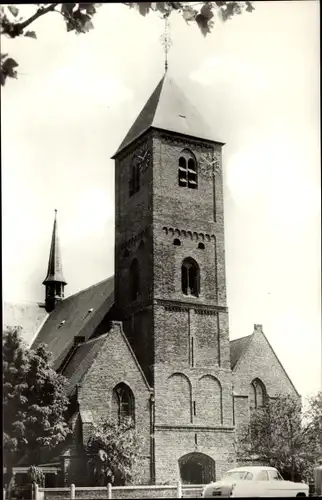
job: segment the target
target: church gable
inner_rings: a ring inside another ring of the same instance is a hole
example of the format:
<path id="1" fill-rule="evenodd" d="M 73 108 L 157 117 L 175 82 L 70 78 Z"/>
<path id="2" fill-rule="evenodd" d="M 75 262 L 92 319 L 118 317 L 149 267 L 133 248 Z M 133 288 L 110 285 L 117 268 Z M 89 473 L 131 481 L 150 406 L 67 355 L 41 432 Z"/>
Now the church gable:
<path id="1" fill-rule="evenodd" d="M 131 389 L 135 400 L 136 416 L 143 415 L 149 410 L 149 401 L 151 390 L 148 384 L 141 368 L 123 332 L 121 323 L 113 322 L 112 327 L 108 333 L 96 339 L 96 345 L 100 340 L 100 345 L 93 357 L 92 362 L 82 379 L 81 388 L 78 392 L 78 398 L 80 406 L 84 409 L 87 408 L 91 410 L 94 417 L 107 416 L 111 415 L 113 390 L 120 384 L 125 384 Z M 89 345 L 94 340 L 87 343 Z"/>
<path id="2" fill-rule="evenodd" d="M 255 330 L 246 348 L 233 368 L 234 386 L 234 394 L 248 396 L 252 394 L 252 388 L 255 383 L 259 384 L 269 397 L 274 397 L 280 394 L 289 394 L 297 397 L 299 396 L 297 391 L 263 332 L 261 325 L 255 325 Z"/>
<path id="3" fill-rule="evenodd" d="M 130 346 L 122 330 L 122 324 L 114 321 L 108 333 L 86 344 L 101 342 L 98 349 L 93 348 L 96 352 L 77 390 L 77 395 L 80 412 L 90 410 L 94 422 L 103 419 L 120 420 L 127 416 L 132 417 L 136 428 L 139 433 L 143 449 L 142 454 L 148 456 L 150 452 L 150 420 L 151 390 Z"/>

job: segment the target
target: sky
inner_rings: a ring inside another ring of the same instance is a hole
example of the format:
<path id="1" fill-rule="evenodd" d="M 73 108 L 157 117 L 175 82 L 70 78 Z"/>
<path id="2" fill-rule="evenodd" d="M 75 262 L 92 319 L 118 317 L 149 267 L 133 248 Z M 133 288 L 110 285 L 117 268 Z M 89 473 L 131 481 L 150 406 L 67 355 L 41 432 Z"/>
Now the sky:
<path id="1" fill-rule="evenodd" d="M 252 333 L 254 324 L 259 323 L 297 389 L 304 397 L 316 393 L 321 387 L 321 282 L 320 105 L 319 1 L 253 2 L 256 10 L 223 23 L 217 19 L 213 32 L 205 38 L 195 25 L 189 25 L 176 13 L 170 16 L 172 45 L 169 55 L 169 74 L 202 114 L 216 136 L 224 140 L 223 159 L 227 293 L 231 340 Z M 164 55 L 160 40 L 165 25 L 156 13 L 143 17 L 123 4 L 101 5 L 94 21 L 95 29 L 86 35 L 67 33 L 61 15 L 53 13 L 33 23 L 38 39 L 2 40 L 2 51 L 14 56 L 19 63 L 19 79 L 8 81 L 2 92 L 1 120 L 2 160 L 2 217 L 3 295 L 5 301 L 44 301 L 44 288 L 42 282 L 46 274 L 54 212 L 58 208 L 58 223 L 67 296 L 110 276 L 114 271 L 114 164 L 111 157 L 164 73 Z M 27 16 L 33 12 L 32 4 L 21 7 Z"/>

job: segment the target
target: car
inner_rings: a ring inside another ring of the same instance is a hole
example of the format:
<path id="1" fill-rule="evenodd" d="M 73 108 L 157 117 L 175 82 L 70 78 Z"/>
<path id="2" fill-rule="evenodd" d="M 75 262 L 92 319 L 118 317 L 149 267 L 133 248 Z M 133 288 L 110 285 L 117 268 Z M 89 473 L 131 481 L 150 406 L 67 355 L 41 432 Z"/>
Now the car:
<path id="1" fill-rule="evenodd" d="M 254 466 L 247 467 L 238 467 L 230 470 L 224 475 L 220 481 L 214 482 L 207 485 L 202 492 L 202 497 L 206 498 L 221 497 L 280 497 L 309 496 L 309 487 L 307 484 L 288 481 L 284 480 L 278 471 L 274 467 Z"/>

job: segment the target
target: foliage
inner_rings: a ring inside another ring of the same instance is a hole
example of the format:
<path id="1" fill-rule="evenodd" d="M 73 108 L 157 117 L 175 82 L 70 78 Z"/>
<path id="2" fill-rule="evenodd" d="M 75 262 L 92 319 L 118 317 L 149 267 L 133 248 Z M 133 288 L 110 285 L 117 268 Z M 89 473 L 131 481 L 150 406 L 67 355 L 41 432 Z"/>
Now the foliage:
<path id="1" fill-rule="evenodd" d="M 19 329 L 15 328 L 5 330 L 3 337 L 3 375 L 4 439 L 3 443 L 5 465 L 9 468 L 24 456 L 33 463 L 37 463 L 42 447 L 53 448 L 65 439 L 70 432 L 65 418 L 68 405 L 68 399 L 65 393 L 65 379 L 59 375 L 49 365 L 50 354 L 44 345 L 40 345 L 34 350 L 29 350 L 23 345 L 19 335 Z"/>
<path id="2" fill-rule="evenodd" d="M 38 467 L 34 466 L 32 466 L 28 469 L 27 474 L 28 481 L 32 484 L 35 483 L 39 486 L 42 487 L 46 486 L 45 485 L 45 475 L 42 469 Z"/>
<path id="3" fill-rule="evenodd" d="M 322 456 L 322 391 L 319 391 L 316 396 L 309 398 L 308 403 L 309 403 L 308 408 L 304 415 L 305 425 L 305 430 L 307 437 L 310 441 L 314 451 L 317 461 L 321 462 Z"/>
<path id="4" fill-rule="evenodd" d="M 92 476 L 91 480 L 94 484 L 101 485 L 105 485 L 109 482 L 119 484 L 124 484 L 129 483 L 133 479 L 140 451 L 140 447 L 138 437 L 134 427 L 129 420 L 118 425 L 107 420 L 95 425 L 93 432 L 86 446 L 86 453 L 91 457 L 88 462 L 89 471 Z"/>
<path id="5" fill-rule="evenodd" d="M 237 441 L 237 451 L 239 460 L 244 460 L 252 457 L 263 463 L 277 468 L 285 479 L 297 480 L 306 479 L 312 479 L 313 466 L 318 453 L 316 427 L 312 424 L 312 420 L 304 424 L 302 417 L 302 407 L 299 399 L 283 395 L 276 398 L 267 400 L 262 407 L 252 411 L 250 423 L 242 428 Z"/>
<path id="6" fill-rule="evenodd" d="M 39 18 L 47 14 L 55 12 L 61 15 L 67 30 L 79 34 L 87 33 L 94 28 L 93 18 L 101 4 L 97 3 L 43 3 L 41 4 L 33 4 L 36 8 L 34 14 L 25 19 L 21 16 L 17 5 L 0 5 L 0 15 L 1 35 L 5 35 L 12 39 L 21 36 L 37 39 L 36 31 L 29 30 L 29 26 Z M 177 2 L 123 2 L 127 7 L 136 9 L 143 17 L 153 11 L 167 17 L 174 11 L 179 12 L 187 23 L 195 22 L 204 36 L 211 32 L 216 16 L 224 22 L 244 12 L 252 12 L 254 8 L 251 1 L 227 1 Z M 17 78 L 17 71 L 18 63 L 6 54 L 1 54 L 0 79 L 1 86 L 5 84 L 7 78 Z"/>

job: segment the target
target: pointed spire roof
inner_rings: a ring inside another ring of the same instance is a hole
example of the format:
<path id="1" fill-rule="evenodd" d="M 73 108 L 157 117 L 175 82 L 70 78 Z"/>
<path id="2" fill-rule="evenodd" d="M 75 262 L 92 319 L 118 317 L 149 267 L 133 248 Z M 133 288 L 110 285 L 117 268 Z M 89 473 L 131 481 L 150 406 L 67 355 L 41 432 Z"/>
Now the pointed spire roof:
<path id="1" fill-rule="evenodd" d="M 66 285 L 67 284 L 63 276 L 62 268 L 62 264 L 58 234 L 57 219 L 57 210 L 55 210 L 55 216 L 52 236 L 48 266 L 47 276 L 43 282 L 43 284 L 50 282 L 58 282 L 62 283 Z"/>
<path id="2" fill-rule="evenodd" d="M 211 129 L 205 122 L 198 110 L 193 106 L 173 80 L 166 72 L 143 108 L 113 157 L 113 158 L 127 146 L 140 136 L 151 127 L 181 134 L 224 144 L 222 141 L 214 138 Z"/>

